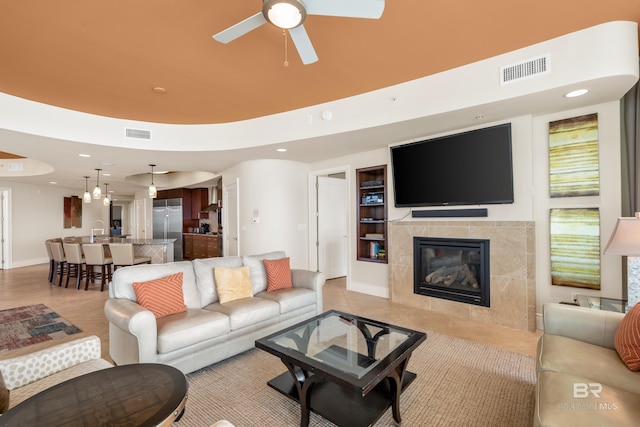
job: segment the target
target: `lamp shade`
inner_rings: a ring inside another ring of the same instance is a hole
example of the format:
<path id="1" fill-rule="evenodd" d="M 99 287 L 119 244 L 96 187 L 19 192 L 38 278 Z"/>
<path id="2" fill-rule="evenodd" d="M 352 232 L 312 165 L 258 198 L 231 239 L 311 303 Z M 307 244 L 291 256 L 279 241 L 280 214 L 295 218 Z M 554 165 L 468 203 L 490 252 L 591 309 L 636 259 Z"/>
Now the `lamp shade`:
<path id="1" fill-rule="evenodd" d="M 151 168 L 151 183 L 148 188 L 148 194 L 149 198 L 155 199 L 157 196 L 157 188 L 154 183 L 153 180 L 154 170 L 153 168 L 157 165 L 153 164 L 148 164 Z"/>
<path id="2" fill-rule="evenodd" d="M 609 241 L 604 251 L 604 254 L 608 254 L 630 256 L 640 256 L 640 218 L 636 217 L 619 217 L 616 225 Z"/>
<path id="3" fill-rule="evenodd" d="M 88 190 L 88 182 L 89 176 L 85 176 L 85 191 L 83 197 L 84 204 L 85 203 L 91 203 L 92 201 L 92 195 Z"/>

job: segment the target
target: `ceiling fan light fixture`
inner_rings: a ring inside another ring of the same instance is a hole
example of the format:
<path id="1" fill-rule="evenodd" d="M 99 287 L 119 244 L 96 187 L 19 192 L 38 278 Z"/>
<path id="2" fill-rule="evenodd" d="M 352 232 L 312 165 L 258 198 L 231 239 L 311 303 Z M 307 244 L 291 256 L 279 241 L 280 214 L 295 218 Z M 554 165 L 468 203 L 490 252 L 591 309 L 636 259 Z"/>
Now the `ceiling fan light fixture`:
<path id="1" fill-rule="evenodd" d="M 299 0 L 265 0 L 263 7 L 263 14 L 266 20 L 276 26 L 282 29 L 289 29 L 294 28 L 302 24 L 306 17 L 306 11 L 304 6 Z"/>

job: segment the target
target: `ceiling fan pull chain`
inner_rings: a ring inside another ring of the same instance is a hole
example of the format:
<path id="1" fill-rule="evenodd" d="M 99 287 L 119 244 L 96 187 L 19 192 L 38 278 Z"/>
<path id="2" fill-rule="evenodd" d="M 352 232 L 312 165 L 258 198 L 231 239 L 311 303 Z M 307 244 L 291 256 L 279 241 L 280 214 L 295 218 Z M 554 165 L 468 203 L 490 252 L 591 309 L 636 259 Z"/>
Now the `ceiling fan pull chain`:
<path id="1" fill-rule="evenodd" d="M 286 67 L 290 66 L 289 65 L 288 59 L 287 40 L 287 35 L 286 30 L 283 29 L 284 45 L 284 54 L 285 58 L 283 66 Z"/>

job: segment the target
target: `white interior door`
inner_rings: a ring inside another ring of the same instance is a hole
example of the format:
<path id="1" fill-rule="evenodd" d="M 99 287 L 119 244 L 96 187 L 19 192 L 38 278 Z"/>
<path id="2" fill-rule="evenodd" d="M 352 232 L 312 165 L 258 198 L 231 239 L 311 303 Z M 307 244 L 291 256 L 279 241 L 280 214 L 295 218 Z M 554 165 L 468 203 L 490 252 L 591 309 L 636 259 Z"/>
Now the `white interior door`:
<path id="1" fill-rule="evenodd" d="M 318 176 L 318 195 L 318 270 L 324 274 L 327 279 L 346 276 L 347 272 L 347 227 L 348 213 L 346 201 L 347 197 L 346 179 Z"/>
<path id="2" fill-rule="evenodd" d="M 135 238 L 140 239 L 146 239 L 146 228 L 147 220 L 145 199 L 136 199 L 134 204 L 135 206 L 135 227 L 134 234 Z"/>
<path id="3" fill-rule="evenodd" d="M 239 223 L 238 216 L 238 182 L 236 182 L 223 186 L 223 227 L 223 252 L 225 256 L 236 256 L 240 254 L 239 231 L 238 227 Z"/>
<path id="4" fill-rule="evenodd" d="M 11 268 L 11 257 L 10 259 L 11 252 L 9 248 L 10 244 L 10 237 L 9 233 L 11 220 L 10 215 L 11 212 L 10 207 L 10 190 L 4 190 L 0 189 L 0 269 L 7 269 Z"/>

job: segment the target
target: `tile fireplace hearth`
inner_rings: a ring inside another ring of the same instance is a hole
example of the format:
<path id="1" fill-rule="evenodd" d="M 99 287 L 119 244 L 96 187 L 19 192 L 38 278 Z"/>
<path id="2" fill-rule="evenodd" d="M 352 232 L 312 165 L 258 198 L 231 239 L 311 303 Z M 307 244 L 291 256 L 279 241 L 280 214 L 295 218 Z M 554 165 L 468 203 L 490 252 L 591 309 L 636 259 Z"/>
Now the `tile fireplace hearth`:
<path id="1" fill-rule="evenodd" d="M 400 221 L 389 224 L 389 285 L 391 301 L 409 306 L 453 315 L 474 321 L 501 325 L 524 330 L 534 331 L 536 327 L 535 318 L 535 223 L 530 221 Z M 490 294 L 488 307 L 449 300 L 432 296 L 414 294 L 414 237 L 487 240 L 490 242 L 489 269 Z"/>

